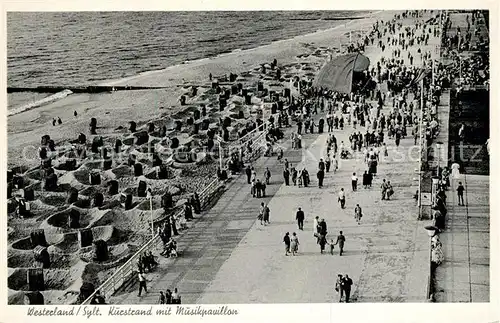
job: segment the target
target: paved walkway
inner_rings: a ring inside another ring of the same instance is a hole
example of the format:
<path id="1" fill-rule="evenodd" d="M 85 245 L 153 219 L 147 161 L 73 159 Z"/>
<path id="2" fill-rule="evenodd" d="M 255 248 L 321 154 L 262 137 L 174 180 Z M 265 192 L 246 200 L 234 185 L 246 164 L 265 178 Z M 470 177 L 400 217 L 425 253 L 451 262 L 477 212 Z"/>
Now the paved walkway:
<path id="1" fill-rule="evenodd" d="M 275 158 L 262 158 L 256 164 L 257 174 L 263 177 L 264 167 L 270 167 L 273 176 L 268 187 L 269 197 L 262 199 L 251 198 L 245 177 L 238 178 L 229 185 L 225 193 L 215 206 L 202 217 L 179 241 L 179 247 L 184 250 L 184 256 L 173 260 L 162 259 L 158 270 L 148 275 L 150 293 L 140 298 L 136 295 L 137 284 L 112 296 L 109 303 L 139 304 L 156 302 L 160 290 L 178 288 L 185 303 L 260 303 L 337 302 L 338 297 L 333 289 L 337 273 L 349 274 L 354 282 L 352 300 L 359 302 L 421 302 L 426 300 L 429 261 L 428 236 L 423 228 L 427 223 L 417 221 L 418 209 L 413 196 L 418 188 L 418 148 L 413 148 L 413 138 L 402 139 L 399 149 L 393 148 L 393 142 L 388 142 L 390 159 L 382 160 L 372 188 L 351 192 L 350 177 L 354 171 L 361 177 L 366 167 L 362 159 L 341 160 L 339 171 L 327 173 L 323 189 L 317 187 L 316 172 L 319 158 L 327 155 L 325 150 L 327 134 L 303 135 L 305 149 L 301 151 L 287 150 L 284 156 L 295 166 L 306 167 L 311 175 L 312 187 L 304 188 L 282 185 L 282 165 L 277 163 Z M 326 220 L 329 228 L 328 239 L 334 239 L 341 229 L 346 237 L 345 255 L 339 258 L 337 248 L 334 255 L 321 254 L 313 236 L 313 218 L 317 215 Z M 283 234 L 296 231 L 300 239 L 299 256 L 284 256 Z M 380 185 L 383 177 L 389 179 L 395 188 L 394 200 L 380 201 Z M 256 221 L 259 206 L 262 201 L 269 204 L 271 225 L 263 226 Z M 295 213 L 299 205 L 306 213 L 304 231 L 298 231 L 295 222 Z M 342 211 L 337 202 L 337 194 L 341 186 L 346 190 L 347 208 Z M 361 225 L 357 225 L 353 217 L 355 203 L 359 203 L 364 212 Z M 346 130 L 333 132 L 339 141 L 349 142 L 347 137 L 354 130 L 348 125 Z M 375 62 L 381 54 L 380 49 L 370 47 L 366 54 Z M 437 40 L 432 39 L 428 48 L 422 48 L 429 51 Z M 385 107 L 383 113 L 388 114 L 389 107 Z"/>
<path id="2" fill-rule="evenodd" d="M 489 262 L 490 252 L 489 243 L 490 239 L 489 232 L 490 211 L 489 206 L 489 176 L 473 175 L 462 176 L 459 180 L 454 180 L 449 195 L 447 204 L 449 209 L 447 219 L 446 230 L 440 234 L 445 260 L 436 270 L 436 292 L 435 297 L 437 302 L 489 302 L 489 284 L 490 280 L 489 269 Z M 466 206 L 458 206 L 458 201 L 455 189 L 458 185 L 458 181 L 462 181 L 466 188 L 465 199 Z"/>
<path id="3" fill-rule="evenodd" d="M 490 302 L 489 285 L 490 280 L 489 269 L 490 250 L 489 245 L 490 219 L 489 196 L 489 176 L 473 175 L 461 175 L 459 179 L 453 180 L 451 188 L 447 195 L 448 213 L 446 223 L 446 230 L 440 234 L 445 260 L 435 271 L 435 298 L 437 302 Z M 450 18 L 453 24 L 449 34 L 454 35 L 457 27 L 466 30 L 466 14 L 452 14 Z M 458 206 L 458 201 L 456 189 L 460 180 L 465 187 L 465 206 Z M 441 140 L 448 145 L 448 128 L 442 128 L 441 133 L 446 136 Z M 486 27 L 481 23 L 481 36 L 486 37 L 488 33 Z M 472 42 L 477 43 L 477 37 L 473 35 Z"/>

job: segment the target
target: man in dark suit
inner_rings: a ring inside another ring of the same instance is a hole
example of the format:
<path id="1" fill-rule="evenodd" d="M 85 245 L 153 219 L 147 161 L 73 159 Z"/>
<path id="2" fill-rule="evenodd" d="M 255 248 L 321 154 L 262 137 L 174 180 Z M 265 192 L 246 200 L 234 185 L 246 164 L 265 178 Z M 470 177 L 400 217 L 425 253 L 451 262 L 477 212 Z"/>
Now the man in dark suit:
<path id="1" fill-rule="evenodd" d="M 317 174 L 318 182 L 319 189 L 320 188 L 324 187 L 323 186 L 324 175 L 324 171 L 320 169 Z"/>
<path id="2" fill-rule="evenodd" d="M 343 252 L 344 244 L 346 239 L 345 238 L 342 231 L 340 231 L 339 236 L 338 234 L 337 240 L 335 244 L 338 244 L 339 246 L 340 251 L 339 255 L 342 256 Z"/>
<path id="3" fill-rule="evenodd" d="M 343 284 L 345 296 L 345 302 L 348 303 L 350 299 L 351 287 L 353 283 L 352 278 L 351 280 L 347 274 L 343 277 L 344 284 Z"/>
<path id="4" fill-rule="evenodd" d="M 245 170 L 247 178 L 247 183 L 250 184 L 251 184 L 251 174 L 252 174 L 250 166 L 248 165 Z"/>
<path id="5" fill-rule="evenodd" d="M 283 175 L 286 187 L 287 186 L 289 186 L 289 179 L 290 173 L 288 168 L 286 166 L 283 171 Z"/>
<path id="6" fill-rule="evenodd" d="M 302 211 L 300 207 L 299 207 L 297 212 L 296 214 L 296 218 L 299 230 L 303 230 L 303 224 L 305 216 L 303 211 Z"/>

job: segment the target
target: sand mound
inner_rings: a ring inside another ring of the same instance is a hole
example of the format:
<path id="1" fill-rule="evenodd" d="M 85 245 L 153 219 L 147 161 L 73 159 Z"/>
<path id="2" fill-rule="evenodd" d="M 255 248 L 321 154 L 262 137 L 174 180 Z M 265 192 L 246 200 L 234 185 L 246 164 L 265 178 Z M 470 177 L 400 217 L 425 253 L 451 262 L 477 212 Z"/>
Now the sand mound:
<path id="1" fill-rule="evenodd" d="M 77 232 L 73 232 L 71 233 L 67 233 L 63 235 L 60 235 L 60 237 L 59 241 L 56 241 L 49 246 L 48 249 L 50 252 L 59 253 L 72 253 L 76 252 L 80 249 Z"/>
<path id="2" fill-rule="evenodd" d="M 8 268 L 30 268 L 34 267 L 35 263 L 34 255 L 33 252 L 29 251 L 23 251 L 25 252 L 17 251 L 19 252 L 15 253 L 7 258 L 7 262 Z"/>
<path id="3" fill-rule="evenodd" d="M 111 238 L 113 237 L 114 233 L 115 230 L 113 226 L 101 226 L 92 228 L 93 239 L 94 241 L 99 240 L 103 240 L 112 243 Z M 115 236 L 116 235 L 120 236 L 120 232 L 116 232 Z"/>
<path id="4" fill-rule="evenodd" d="M 137 210 L 148 211 L 152 208 L 153 210 L 157 210 L 162 208 L 161 205 L 161 201 L 154 199 L 152 199 L 152 203 L 151 204 L 149 200 L 144 201 L 139 203 L 136 207 Z"/>
<path id="5" fill-rule="evenodd" d="M 75 291 L 48 290 L 41 292 L 44 298 L 45 305 L 58 304 L 76 304 L 79 292 Z M 24 305 L 24 300 L 25 292 L 21 292 L 12 290 L 9 290 L 8 303 L 10 305 Z"/>
<path id="6" fill-rule="evenodd" d="M 58 182 L 60 185 L 64 185 L 69 186 L 77 190 L 81 190 L 85 188 L 88 184 L 89 186 L 88 179 L 89 172 L 87 168 L 81 167 L 78 170 L 66 172 L 66 173 L 58 178 Z M 82 177 L 86 174 L 87 180 L 86 178 L 86 183 L 81 181 L 85 179 Z"/>
<path id="7" fill-rule="evenodd" d="M 58 289 L 66 289 L 72 285 L 74 281 L 82 275 L 85 263 L 81 262 L 82 265 L 76 265 L 69 269 L 43 269 L 45 286 L 45 290 Z M 28 291 L 29 289 L 27 277 L 28 270 L 23 268 L 18 268 L 13 273 L 8 276 L 8 288 L 19 291 Z"/>
<path id="8" fill-rule="evenodd" d="M 15 249 L 24 250 L 29 250 L 33 249 L 30 238 L 28 237 L 17 240 L 13 244 L 12 242 L 11 248 Z"/>
<path id="9" fill-rule="evenodd" d="M 80 259 L 86 262 L 90 263 L 94 263 L 102 265 L 115 265 L 119 262 L 123 262 L 133 254 L 133 252 L 125 242 L 121 244 L 108 247 L 108 254 L 109 258 L 105 261 L 100 261 L 100 262 L 95 259 L 95 251 L 91 248 L 87 248 L 80 253 Z"/>
<path id="10" fill-rule="evenodd" d="M 112 212 L 108 210 L 100 210 L 96 208 L 88 209 L 84 209 L 73 207 L 54 214 L 47 219 L 46 222 L 49 226 L 59 228 L 65 231 L 71 230 L 69 231 L 76 230 L 69 227 L 69 223 L 68 219 L 71 213 L 72 209 L 77 211 L 80 215 L 79 223 L 81 228 L 86 228 L 93 225 L 94 223 L 98 221 L 107 214 Z M 42 225 L 41 227 L 47 227 Z"/>
<path id="11" fill-rule="evenodd" d="M 66 195 L 65 193 L 55 192 L 47 192 L 45 195 L 40 197 L 40 199 L 43 204 L 57 208 L 64 206 L 66 201 Z"/>
<path id="12" fill-rule="evenodd" d="M 52 203 L 51 204 L 45 203 L 45 199 L 49 196 L 43 196 L 45 195 L 35 193 L 35 200 L 30 202 L 31 210 L 32 213 L 36 215 L 39 214 L 49 214 L 59 207 L 62 207 L 65 200 L 65 197 L 61 196 L 61 200 L 59 200 L 58 196 L 53 197 L 49 197 L 50 198 L 48 202 Z"/>
<path id="13" fill-rule="evenodd" d="M 29 290 L 27 282 L 27 270 L 25 269 L 15 269 L 15 270 L 9 273 L 7 282 L 8 284 L 8 288 L 15 290 L 27 291 Z"/>
<path id="14" fill-rule="evenodd" d="M 16 251 L 13 255 L 9 256 L 7 260 L 9 268 L 33 268 L 36 264 L 33 251 Z M 54 249 L 48 249 L 51 263 L 49 268 L 56 269 L 62 269 L 71 267 L 75 265 L 79 261 L 77 255 L 73 253 L 67 254 L 63 254 L 55 252 L 54 253 Z"/>
<path id="15" fill-rule="evenodd" d="M 112 173 L 114 174 L 116 180 L 124 177 L 128 177 L 133 175 L 133 172 L 131 167 L 127 165 L 121 165 L 112 169 Z"/>
<path id="16" fill-rule="evenodd" d="M 91 202 L 93 202 L 89 199 L 79 199 L 71 205 L 75 206 L 77 208 L 81 208 L 86 209 L 91 207 Z"/>

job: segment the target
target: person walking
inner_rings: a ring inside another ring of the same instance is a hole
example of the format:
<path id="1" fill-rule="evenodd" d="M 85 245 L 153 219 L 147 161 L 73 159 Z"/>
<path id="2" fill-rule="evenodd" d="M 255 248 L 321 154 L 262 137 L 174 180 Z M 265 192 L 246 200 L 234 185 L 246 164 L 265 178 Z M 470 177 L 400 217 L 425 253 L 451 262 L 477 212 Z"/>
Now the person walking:
<path id="1" fill-rule="evenodd" d="M 284 181 L 286 186 L 289 186 L 289 179 L 290 173 L 288 167 L 284 167 L 283 172 Z"/>
<path id="2" fill-rule="evenodd" d="M 322 254 L 323 252 L 327 243 L 326 237 L 327 235 L 327 225 L 325 221 L 325 219 L 321 219 L 318 224 L 318 243 L 320 246 L 320 250 Z"/>
<path id="3" fill-rule="evenodd" d="M 146 280 L 145 276 L 142 271 L 139 271 L 138 275 L 139 285 L 139 289 L 138 296 L 140 297 L 142 293 L 142 290 L 144 290 L 147 294 L 148 290 L 147 292 Z"/>
<path id="4" fill-rule="evenodd" d="M 368 188 L 369 181 L 368 178 L 368 173 L 366 170 L 363 175 L 362 182 L 363 187 L 366 189 Z"/>
<path id="5" fill-rule="evenodd" d="M 338 203 L 339 202 L 342 209 L 346 208 L 345 207 L 345 193 L 343 188 L 342 187 L 339 193 L 338 199 Z"/>
<path id="6" fill-rule="evenodd" d="M 321 157 L 319 164 L 318 163 L 318 168 L 319 170 L 323 170 L 324 172 L 325 168 L 325 163 Z"/>
<path id="7" fill-rule="evenodd" d="M 164 294 L 163 291 L 160 291 L 159 299 L 158 300 L 158 304 L 164 304 L 166 303 L 166 299 Z"/>
<path id="8" fill-rule="evenodd" d="M 179 293 L 177 288 L 174 288 L 174 292 L 172 294 L 172 304 L 181 304 L 181 295 Z"/>
<path id="9" fill-rule="evenodd" d="M 325 219 L 321 219 L 321 221 L 319 221 L 319 228 L 320 226 L 319 234 L 325 236 L 326 236 L 328 232 L 327 231 L 327 225 Z"/>
<path id="10" fill-rule="evenodd" d="M 353 283 L 352 279 L 346 274 L 345 275 L 343 279 L 344 283 L 344 285 L 345 301 L 347 303 L 349 303 L 351 291 L 351 287 Z"/>
<path id="11" fill-rule="evenodd" d="M 320 248 L 320 253 L 323 254 L 323 252 L 327 243 L 326 236 L 322 234 L 320 234 L 319 242 Z"/>
<path id="12" fill-rule="evenodd" d="M 338 166 L 338 159 L 335 157 L 333 160 L 333 165 L 332 165 L 334 173 L 336 173 L 336 171 L 337 171 L 339 167 Z"/>
<path id="13" fill-rule="evenodd" d="M 299 241 L 297 236 L 295 232 L 292 233 L 290 248 L 291 248 L 292 255 L 295 256 L 298 251 Z"/>
<path id="14" fill-rule="evenodd" d="M 302 175 L 302 179 L 303 185 L 304 187 L 308 187 L 309 183 L 310 180 L 308 171 L 304 168 L 301 173 Z"/>
<path id="15" fill-rule="evenodd" d="M 264 202 L 262 202 L 259 210 L 258 219 L 259 220 L 261 225 L 265 224 L 263 223 L 264 217 L 265 207 Z"/>
<path id="16" fill-rule="evenodd" d="M 313 235 L 316 239 L 318 244 L 319 242 L 319 216 L 317 216 L 314 218 L 313 225 Z"/>
<path id="17" fill-rule="evenodd" d="M 387 181 L 387 187 L 386 194 L 387 200 L 390 200 L 390 198 L 394 193 L 393 187 L 392 186 L 390 182 L 391 181 Z"/>
<path id="18" fill-rule="evenodd" d="M 357 187 L 358 177 L 357 177 L 355 172 L 354 172 L 351 178 L 352 186 L 352 190 L 355 191 L 357 190 Z"/>
<path id="19" fill-rule="evenodd" d="M 336 281 L 335 288 L 336 291 L 339 295 L 339 302 L 343 302 L 342 301 L 344 294 L 344 288 L 343 276 L 340 274 L 339 273 Z"/>
<path id="20" fill-rule="evenodd" d="M 251 181 L 252 171 L 249 165 L 247 165 L 246 169 L 245 167 L 245 171 L 247 178 L 247 183 L 250 184 L 251 184 Z"/>
<path id="21" fill-rule="evenodd" d="M 360 204 L 356 204 L 355 211 L 354 209 L 355 213 L 355 217 L 356 221 L 358 224 L 359 226 L 362 216 L 362 210 L 360 206 L 358 205 Z"/>
<path id="22" fill-rule="evenodd" d="M 265 181 L 265 182 L 268 186 L 270 183 L 271 173 L 268 167 L 266 167 L 266 169 L 264 173 Z"/>
<path id="23" fill-rule="evenodd" d="M 289 256 L 288 255 L 290 252 L 291 241 L 290 239 L 289 232 L 286 232 L 285 237 L 284 235 L 283 241 L 285 245 L 285 256 Z"/>
<path id="24" fill-rule="evenodd" d="M 297 184 L 297 181 L 298 173 L 296 169 L 297 168 L 292 167 L 291 170 L 291 178 L 294 186 L 298 185 Z"/>
<path id="25" fill-rule="evenodd" d="M 164 304 L 172 304 L 172 293 L 170 289 L 167 289 L 166 294 L 165 292 L 166 303 Z"/>
<path id="26" fill-rule="evenodd" d="M 269 224 L 270 224 L 269 218 L 270 216 L 270 210 L 268 206 L 269 205 L 265 205 L 263 211 L 263 217 L 264 225 Z"/>
<path id="27" fill-rule="evenodd" d="M 318 187 L 321 188 L 323 187 L 324 174 L 324 170 L 322 170 L 320 169 L 317 174 L 318 182 Z"/>
<path id="28" fill-rule="evenodd" d="M 296 213 L 296 218 L 299 230 L 303 230 L 303 225 L 305 217 L 305 215 L 303 211 L 302 211 L 300 207 L 299 207 L 297 212 Z"/>
<path id="29" fill-rule="evenodd" d="M 387 191 L 388 187 L 385 179 L 383 179 L 383 181 L 381 185 L 381 200 L 385 200 L 386 199 Z"/>
<path id="30" fill-rule="evenodd" d="M 333 255 L 334 255 L 334 249 L 335 243 L 333 239 L 332 238 L 329 244 L 330 246 L 330 254 Z"/>
<path id="31" fill-rule="evenodd" d="M 459 182 L 458 185 L 457 189 L 456 189 L 458 197 L 458 205 L 465 206 L 464 201 L 464 191 L 465 189 L 461 182 Z"/>
<path id="32" fill-rule="evenodd" d="M 339 246 L 339 256 L 342 256 L 343 252 L 344 244 L 346 239 L 345 238 L 342 231 L 340 231 L 335 244 Z"/>

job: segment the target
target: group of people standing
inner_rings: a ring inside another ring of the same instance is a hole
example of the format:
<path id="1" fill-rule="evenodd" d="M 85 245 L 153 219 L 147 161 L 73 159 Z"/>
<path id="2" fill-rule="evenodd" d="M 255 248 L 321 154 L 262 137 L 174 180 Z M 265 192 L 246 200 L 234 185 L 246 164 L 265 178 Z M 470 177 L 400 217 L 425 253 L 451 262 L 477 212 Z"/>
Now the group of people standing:
<path id="1" fill-rule="evenodd" d="M 328 228 L 325 219 L 319 219 L 319 216 L 316 216 L 313 222 L 313 236 L 316 242 L 320 247 L 320 251 L 321 255 L 325 251 L 326 245 L 330 245 L 330 254 L 334 255 L 334 246 L 337 245 L 339 246 L 339 255 L 342 256 L 344 249 L 344 244 L 346 240 L 341 230 L 339 234 L 336 241 L 330 240 L 330 242 L 327 241 Z M 291 238 L 289 232 L 286 232 L 284 238 L 283 236 L 283 241 L 285 245 L 285 254 L 287 257 L 290 253 L 295 256 L 298 252 L 299 240 L 296 232 L 293 232 Z M 295 219 L 297 220 L 298 230 L 303 231 L 304 227 L 305 214 L 301 207 L 299 207 L 296 213 Z"/>

